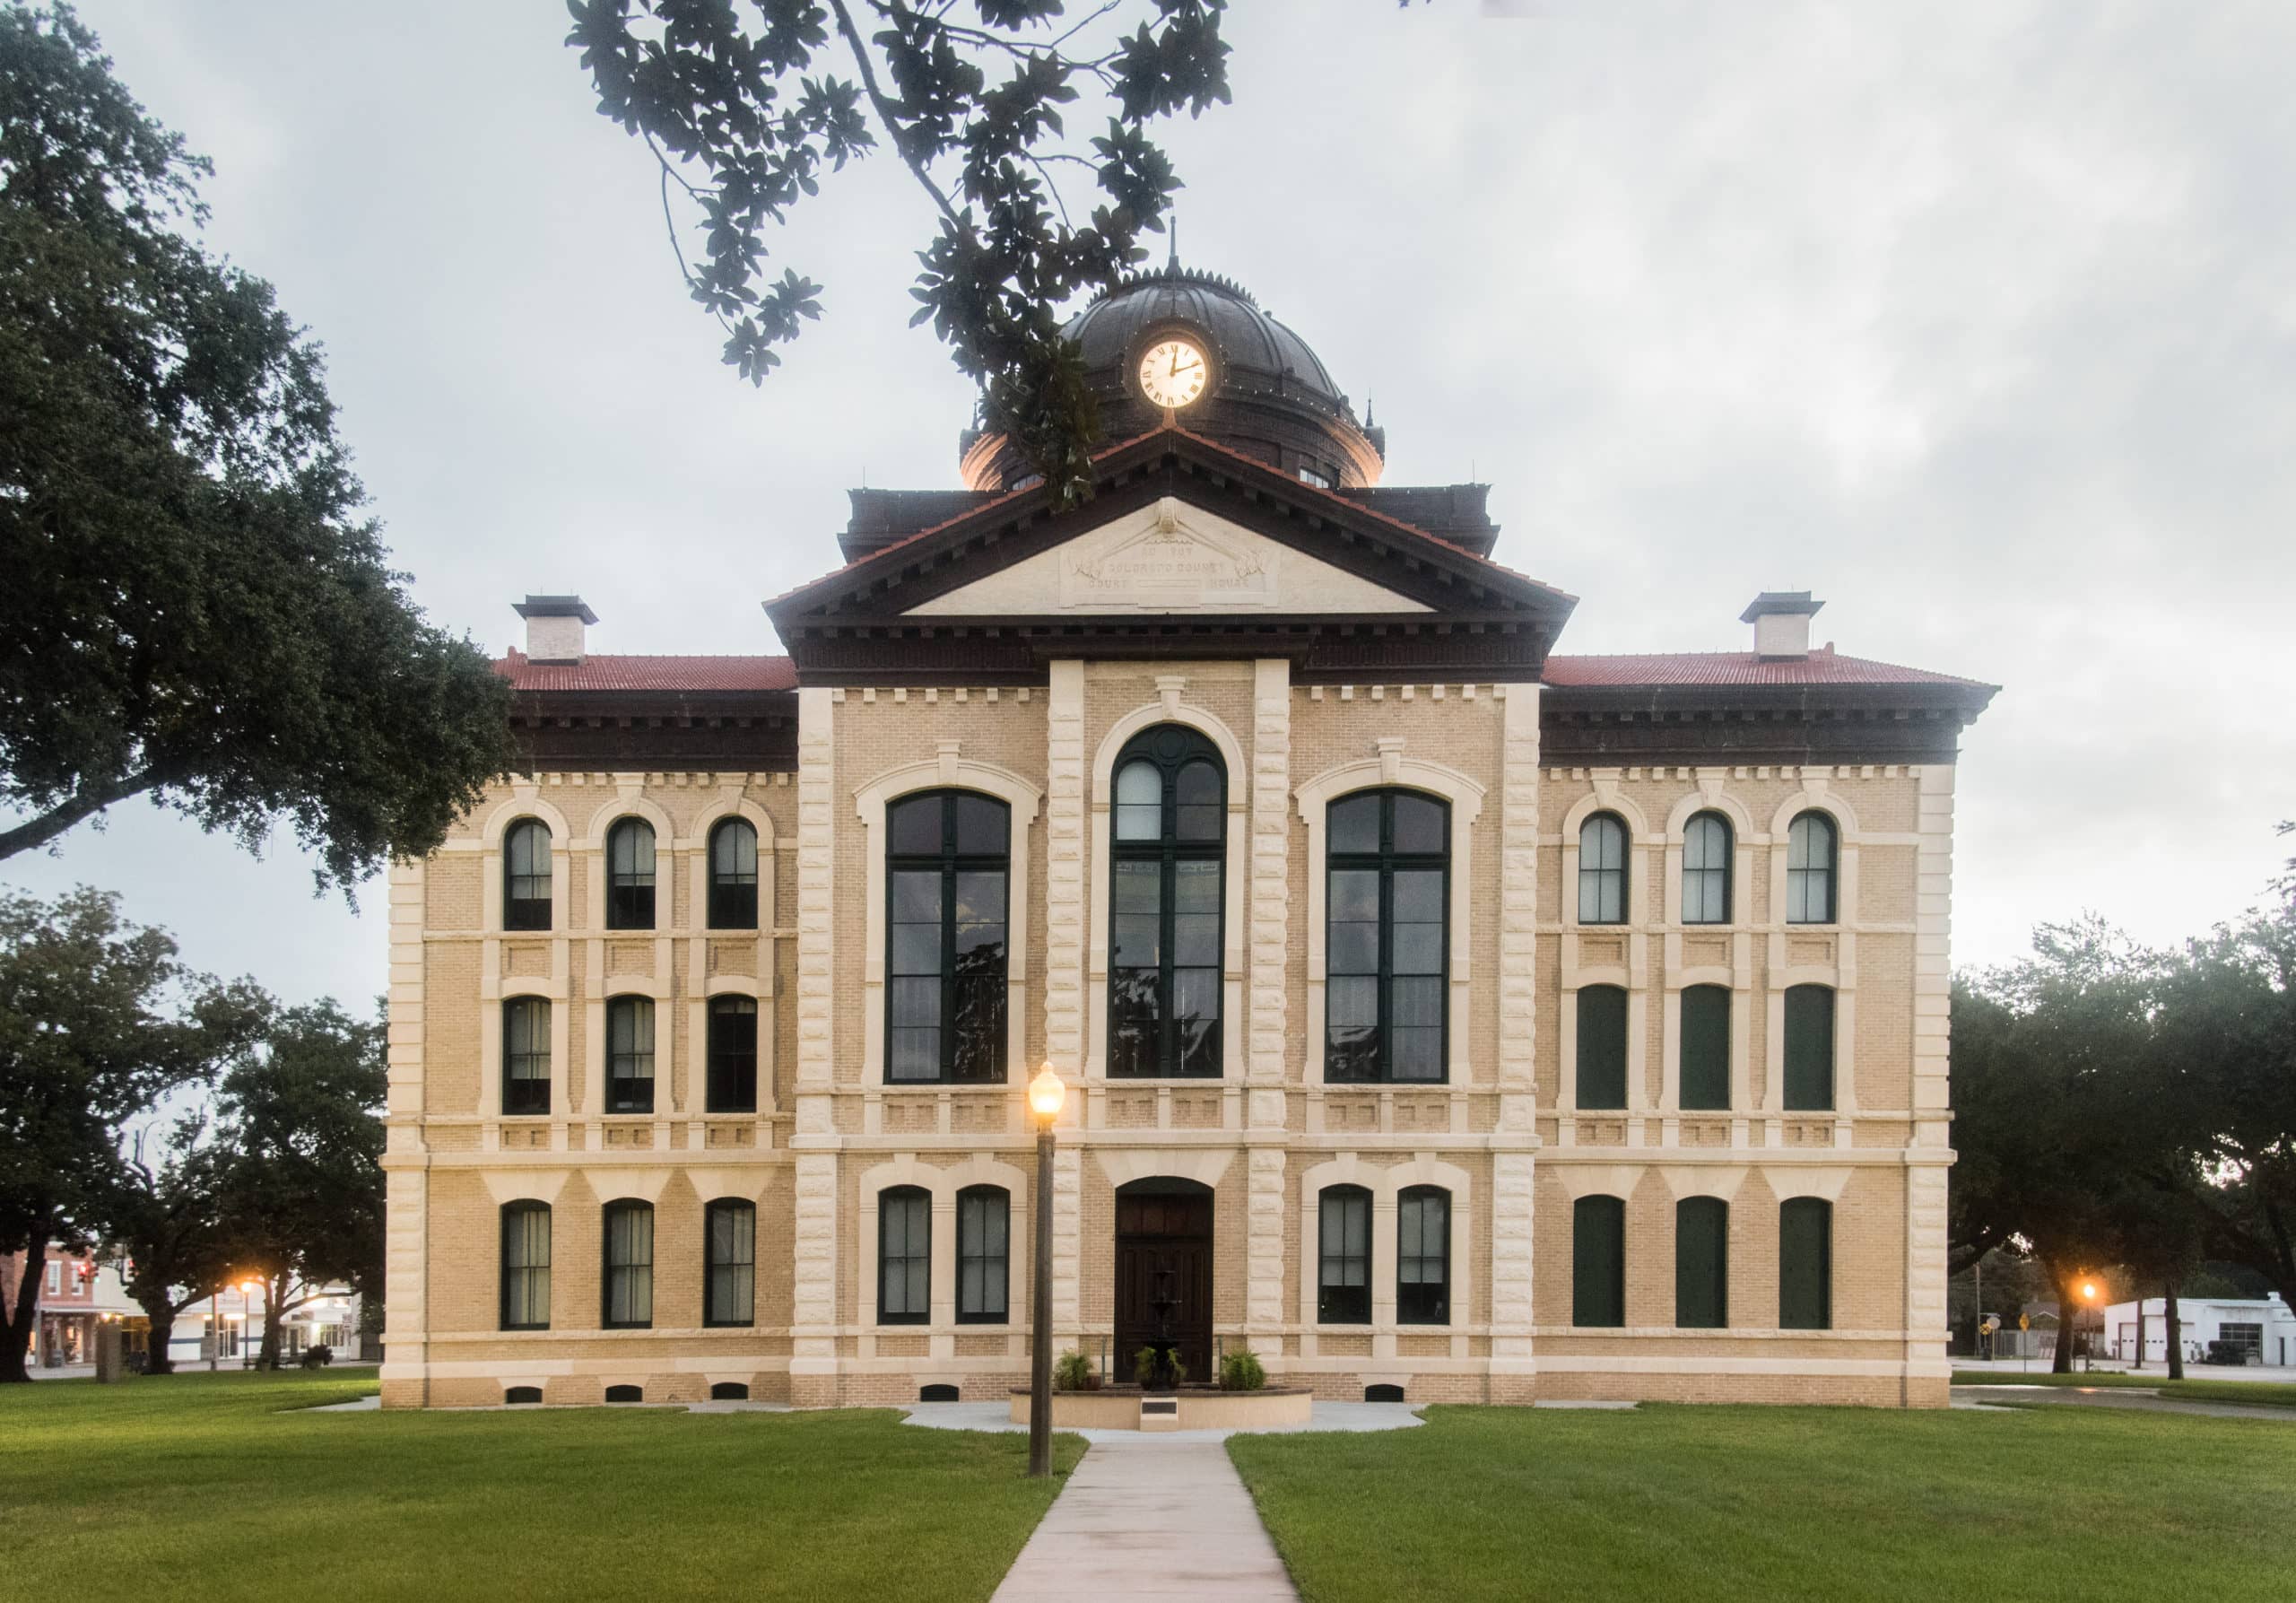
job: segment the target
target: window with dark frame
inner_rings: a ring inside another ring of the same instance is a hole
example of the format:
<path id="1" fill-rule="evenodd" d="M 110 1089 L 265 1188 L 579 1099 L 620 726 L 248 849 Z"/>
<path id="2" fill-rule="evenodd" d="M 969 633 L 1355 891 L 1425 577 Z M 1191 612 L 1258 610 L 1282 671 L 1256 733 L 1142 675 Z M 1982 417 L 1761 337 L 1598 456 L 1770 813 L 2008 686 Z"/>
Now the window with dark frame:
<path id="1" fill-rule="evenodd" d="M 503 926 L 506 930 L 549 930 L 552 927 L 552 838 L 548 827 L 538 820 L 528 818 L 513 823 L 505 833 L 503 846 Z"/>
<path id="2" fill-rule="evenodd" d="M 548 1204 L 536 1200 L 519 1200 L 505 1205 L 501 1210 L 501 1250 L 500 1326 L 505 1330 L 547 1329 L 550 1326 L 552 1212 Z"/>
<path id="3" fill-rule="evenodd" d="M 1435 1186 L 1414 1186 L 1398 1194 L 1396 1317 L 1398 1324 L 1442 1325 L 1451 1321 L 1448 1292 L 1449 1250 L 1449 1192 Z"/>
<path id="4" fill-rule="evenodd" d="M 1796 924 L 1831 924 L 1837 921 L 1837 892 L 1838 836 L 1832 821 L 1823 814 L 1807 811 L 1795 817 L 1788 828 L 1786 922 Z"/>
<path id="5" fill-rule="evenodd" d="M 1623 1110 L 1627 1105 L 1627 992 L 1616 986 L 1593 985 L 1578 990 L 1576 1003 L 1576 1106 L 1582 1111 Z"/>
<path id="6" fill-rule="evenodd" d="M 964 790 L 936 790 L 904 796 L 887 808 L 886 1079 L 893 1083 L 1002 1083 L 1007 1078 L 1010 808 L 1000 799 Z"/>
<path id="7" fill-rule="evenodd" d="M 656 928 L 656 835 L 651 824 L 640 818 L 623 818 L 612 826 L 607 837 L 606 927 L 610 929 L 651 929 Z"/>
<path id="8" fill-rule="evenodd" d="M 543 998 L 517 997 L 506 999 L 502 1006 L 502 1111 L 506 1116 L 544 1115 L 550 1113 L 552 1054 L 550 1002 Z"/>
<path id="9" fill-rule="evenodd" d="M 1108 983 L 1108 1072 L 1111 1077 L 1217 1077 L 1221 1075 L 1226 778 L 1217 750 L 1204 734 L 1184 726 L 1165 725 L 1142 732 L 1126 744 L 1115 764 Z"/>
<path id="10" fill-rule="evenodd" d="M 1676 1206 L 1676 1327 L 1687 1329 L 1721 1329 L 1728 1326 L 1727 1273 L 1728 1204 L 1717 1197 L 1693 1197 L 1682 1199 Z"/>
<path id="11" fill-rule="evenodd" d="M 1823 1330 L 1831 1328 L 1831 1273 L 1832 1204 L 1823 1198 L 1804 1197 L 1786 1199 L 1781 1205 L 1779 1218 L 1779 1328 Z"/>
<path id="12" fill-rule="evenodd" d="M 1731 1033 L 1732 994 L 1726 987 L 1709 984 L 1687 987 L 1681 992 L 1680 1007 L 1678 1097 L 1681 1109 L 1686 1111 L 1727 1111 L 1731 1105 Z"/>
<path id="13" fill-rule="evenodd" d="M 1685 826 L 1682 880 L 1682 921 L 1686 924 L 1729 924 L 1732 920 L 1734 838 L 1729 821 L 1718 812 L 1703 812 L 1693 816 Z"/>
<path id="14" fill-rule="evenodd" d="M 1835 996 L 1831 987 L 1809 983 L 1787 988 L 1783 998 L 1783 1066 L 1782 1106 L 1787 1111 L 1828 1111 L 1835 1107 Z"/>
<path id="15" fill-rule="evenodd" d="M 1004 1188 L 984 1185 L 963 1189 L 957 1195 L 957 1322 L 1004 1324 L 1008 1319 L 1010 1251 L 1010 1197 Z"/>
<path id="16" fill-rule="evenodd" d="M 1368 1324 L 1370 1320 L 1370 1233 L 1371 1194 L 1361 1186 L 1342 1185 L 1325 1188 L 1319 1197 L 1318 1321 L 1327 1324 Z"/>
<path id="17" fill-rule="evenodd" d="M 759 1009 L 756 1000 L 746 996 L 723 995 L 710 999 L 707 1012 L 706 1111 L 712 1113 L 754 1113 L 758 1108 L 757 1086 Z"/>
<path id="18" fill-rule="evenodd" d="M 897 1186 L 879 1193 L 878 1318 L 879 1324 L 926 1323 L 930 1318 L 930 1196 L 923 1188 Z"/>
<path id="19" fill-rule="evenodd" d="M 1596 1195 L 1577 1198 L 1573 1205 L 1573 1326 L 1593 1328 L 1622 1328 L 1624 1324 L 1624 1200 L 1614 1196 Z"/>
<path id="20" fill-rule="evenodd" d="M 755 1207 L 751 1202 L 735 1198 L 709 1201 L 705 1209 L 705 1326 L 747 1327 L 754 1321 Z"/>
<path id="21" fill-rule="evenodd" d="M 1625 823 L 1614 815 L 1601 812 L 1587 818 L 1580 830 L 1578 871 L 1578 922 L 1583 925 L 1621 924 L 1627 921 L 1629 885 L 1628 856 L 1629 837 Z"/>
<path id="22" fill-rule="evenodd" d="M 606 1111 L 610 1113 L 650 1113 L 655 1111 L 655 1011 L 653 1002 L 648 998 L 623 996 L 608 998 L 607 1008 L 607 1065 Z"/>
<path id="23" fill-rule="evenodd" d="M 645 1201 L 623 1199 L 608 1203 L 604 1211 L 604 1269 L 602 1325 L 609 1329 L 639 1329 L 651 1327 L 653 1309 L 654 1207 Z"/>
<path id="24" fill-rule="evenodd" d="M 1389 1082 L 1440 1083 L 1448 1077 L 1447 1053 L 1448 809 L 1447 803 L 1417 791 L 1387 789 L 1355 793 L 1332 804 L 1326 814 L 1326 1080 L 1336 1083 Z"/>
<path id="25" fill-rule="evenodd" d="M 747 820 L 729 817 L 715 824 L 709 841 L 708 927 L 714 929 L 755 929 L 759 916 L 759 866 L 757 830 Z"/>

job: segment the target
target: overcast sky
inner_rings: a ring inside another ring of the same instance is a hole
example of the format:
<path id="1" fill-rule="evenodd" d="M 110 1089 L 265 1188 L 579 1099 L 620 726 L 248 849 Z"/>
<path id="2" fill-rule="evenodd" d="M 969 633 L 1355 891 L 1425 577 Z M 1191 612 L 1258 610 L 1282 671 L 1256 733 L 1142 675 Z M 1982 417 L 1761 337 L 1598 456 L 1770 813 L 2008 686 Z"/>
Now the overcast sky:
<path id="1" fill-rule="evenodd" d="M 1738 612 L 1758 588 L 1813 588 L 1827 604 L 1814 633 L 1847 652 L 1965 675 L 2006 687 L 1964 744 L 1957 855 L 1956 958 L 2013 957 L 2033 924 L 2093 908 L 2146 939 L 2169 942 L 2251 905 L 2291 847 L 2272 827 L 2296 811 L 2296 467 L 2295 6 L 2210 4 L 1712 8 L 1549 0 L 1531 20 L 1486 20 L 1463 3 L 1400 13 L 1385 0 L 1246 0 L 1231 18 L 1235 105 L 1173 129 L 1184 259 L 1241 279 L 1388 429 L 1390 484 L 1488 480 L 1501 561 L 1583 597 L 1562 651 L 1743 649 Z M 925 205 L 886 156 L 831 179 L 774 249 L 826 287 L 825 313 L 760 391 L 718 365 L 717 336 L 674 282 L 648 157 L 596 113 L 557 0 L 352 4 L 83 0 L 128 86 L 216 164 L 209 243 L 265 278 L 328 348 L 333 396 L 396 554 L 432 616 L 499 650 L 520 638 L 509 604 L 527 591 L 578 590 L 601 614 L 593 648 L 607 652 L 776 650 L 758 602 L 833 566 L 848 485 L 949 487 L 972 395 L 926 331 L 905 327 Z M 255 976 L 287 998 L 372 996 L 384 983 L 381 894 L 315 901 L 306 858 L 287 841 L 259 863 L 151 808 L 125 808 L 50 858 L 10 859 L 0 882 L 48 892 L 83 881 L 122 891 L 133 916 L 174 928 L 194 965 Z"/>

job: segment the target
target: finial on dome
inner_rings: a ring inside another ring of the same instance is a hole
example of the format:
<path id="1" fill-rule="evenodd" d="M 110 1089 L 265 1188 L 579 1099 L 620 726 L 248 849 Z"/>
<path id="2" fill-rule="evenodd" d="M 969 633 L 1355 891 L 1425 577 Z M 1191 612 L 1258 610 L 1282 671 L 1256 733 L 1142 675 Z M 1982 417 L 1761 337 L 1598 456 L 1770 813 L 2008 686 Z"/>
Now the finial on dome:
<path id="1" fill-rule="evenodd" d="M 1178 252 L 1177 235 L 1177 218 L 1175 211 L 1169 222 L 1170 246 L 1167 270 L 1168 274 L 1176 275 L 1181 271 Z"/>

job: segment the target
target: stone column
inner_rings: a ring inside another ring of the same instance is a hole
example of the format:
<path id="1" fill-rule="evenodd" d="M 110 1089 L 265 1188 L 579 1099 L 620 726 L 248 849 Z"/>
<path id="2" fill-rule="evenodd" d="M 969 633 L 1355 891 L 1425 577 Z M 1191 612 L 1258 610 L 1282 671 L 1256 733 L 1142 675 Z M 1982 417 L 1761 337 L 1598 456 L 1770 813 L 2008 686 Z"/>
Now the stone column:
<path id="1" fill-rule="evenodd" d="M 1070 1102 L 1057 1153 L 1053 1207 L 1053 1324 L 1057 1343 L 1075 1340 L 1082 1323 L 1081 1279 L 1083 1271 L 1081 1202 L 1083 1158 L 1077 1139 L 1094 1121 L 1090 1100 L 1098 1093 L 1083 1082 L 1086 1044 L 1084 961 L 1088 912 L 1087 806 L 1083 663 L 1071 658 L 1049 664 L 1048 701 L 1047 876 L 1044 992 L 1046 1052 L 1056 1071 L 1068 1083 Z"/>
<path id="2" fill-rule="evenodd" d="M 1535 1151 L 1536 933 L 1539 803 L 1539 686 L 1520 684 L 1500 686 L 1500 949 L 1497 972 L 1499 1117 L 1492 1163 L 1491 1251 L 1492 1302 L 1490 1398 L 1492 1402 L 1526 1402 L 1535 1395 L 1536 1370 L 1533 1337 L 1533 1217 Z"/>
<path id="3" fill-rule="evenodd" d="M 839 1163 L 834 1150 L 833 959 L 834 721 L 832 692 L 816 687 L 799 690 L 798 749 L 796 1032 L 794 1220 L 791 1400 L 803 1406 L 840 1401 L 837 1376 L 837 1282 Z"/>
<path id="4" fill-rule="evenodd" d="M 389 973 L 387 1035 L 386 1260 L 385 1361 L 379 1371 L 385 1406 L 424 1406 L 427 1402 L 427 1151 L 421 1124 L 425 1109 L 424 1066 L 426 876 L 423 863 L 396 864 L 388 869 Z"/>
<path id="5" fill-rule="evenodd" d="M 1912 1109 L 1915 1118 L 1906 1189 L 1907 1267 L 1908 1403 L 1943 1404 L 1949 1371 L 1940 1346 L 1947 1327 L 1947 1176 L 1950 1161 L 1950 943 L 1954 771 L 1951 764 L 1931 764 L 1917 769 L 1918 792 L 1912 1059 Z"/>
<path id="6" fill-rule="evenodd" d="M 1247 1329 L 1255 1347 L 1273 1358 L 1277 1331 L 1283 1324 L 1285 1162 L 1288 953 L 1291 689 L 1289 660 L 1274 658 L 1256 661 L 1248 824 L 1247 1060 L 1248 1194 Z"/>

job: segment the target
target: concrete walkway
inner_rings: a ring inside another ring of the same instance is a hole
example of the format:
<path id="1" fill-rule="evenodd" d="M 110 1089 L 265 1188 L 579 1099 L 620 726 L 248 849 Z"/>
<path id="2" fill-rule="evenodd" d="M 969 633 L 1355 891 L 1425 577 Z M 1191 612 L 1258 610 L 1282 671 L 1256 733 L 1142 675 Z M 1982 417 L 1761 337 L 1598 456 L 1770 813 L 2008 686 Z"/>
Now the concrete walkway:
<path id="1" fill-rule="evenodd" d="M 1298 1593 L 1221 1442 L 1137 1433 L 1093 1433 L 1097 1436 L 1128 1434 L 1133 1440 L 1092 1445 L 996 1593 L 991 1603 L 1297 1603 Z"/>
<path id="2" fill-rule="evenodd" d="M 1318 1432 L 1370 1432 L 1417 1427 L 1425 1424 L 1414 1404 L 1375 1404 L 1317 1401 L 1309 1423 L 1269 1427 L 1248 1433 L 1302 1433 Z M 906 1424 L 927 1428 L 997 1433 L 1025 1433 L 1027 1425 L 1011 1421 L 1006 1402 L 908 1405 Z M 1135 1430 L 1091 1429 L 1064 1431 L 1094 1444 L 1122 1448 L 1144 1442 L 1220 1442 L 1238 1432 L 1225 1428 L 1169 1432 L 1145 1435 Z"/>
<path id="3" fill-rule="evenodd" d="M 2066 1388 L 1994 1384 L 1952 1388 L 1951 1395 L 1953 1407 L 1988 1404 L 1995 1407 L 2051 1406 L 2101 1407 L 2134 1412 L 2209 1417 L 2269 1420 L 2283 1424 L 2296 1424 L 2296 1407 L 2163 1398 L 2149 1390 L 2132 1388 Z"/>

